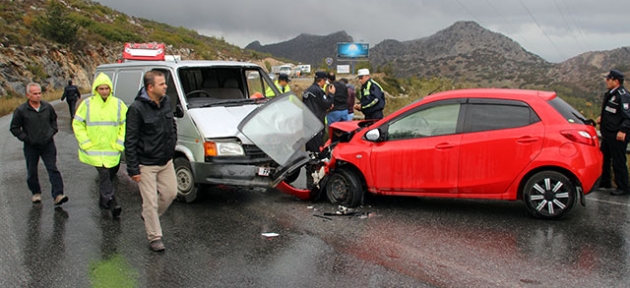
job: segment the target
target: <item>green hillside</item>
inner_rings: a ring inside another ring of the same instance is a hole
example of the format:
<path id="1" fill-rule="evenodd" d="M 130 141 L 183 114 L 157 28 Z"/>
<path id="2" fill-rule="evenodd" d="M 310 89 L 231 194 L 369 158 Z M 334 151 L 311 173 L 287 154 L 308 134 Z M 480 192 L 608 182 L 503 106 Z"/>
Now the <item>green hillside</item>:
<path id="1" fill-rule="evenodd" d="M 83 0 L 67 0 L 63 2 L 55 0 L 48 1 L 36 0 L 25 0 L 23 1 L 4 1 L 0 3 L 0 42 L 5 48 L 13 45 L 26 46 L 33 43 L 52 42 L 56 44 L 63 45 L 72 51 L 79 51 L 88 45 L 101 45 L 121 47 L 123 42 L 161 42 L 174 47 L 191 49 L 197 59 L 216 59 L 220 56 L 236 59 L 247 59 L 258 56 L 230 44 L 221 39 L 201 35 L 195 31 L 182 27 L 177 27 L 141 18 L 130 16 L 94 2 Z"/>

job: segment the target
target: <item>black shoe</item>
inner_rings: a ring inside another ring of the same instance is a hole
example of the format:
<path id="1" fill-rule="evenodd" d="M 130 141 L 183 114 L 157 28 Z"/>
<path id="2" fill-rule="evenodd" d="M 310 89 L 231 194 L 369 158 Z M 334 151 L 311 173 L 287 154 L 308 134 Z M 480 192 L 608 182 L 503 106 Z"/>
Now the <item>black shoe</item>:
<path id="1" fill-rule="evenodd" d="M 618 189 L 614 191 L 612 191 L 611 190 L 610 195 L 617 196 L 623 196 L 630 195 L 630 193 L 626 191 Z"/>
<path id="2" fill-rule="evenodd" d="M 107 206 L 111 208 L 112 210 L 112 216 L 115 218 L 119 217 L 122 211 L 122 209 L 120 205 L 119 206 L 116 200 L 113 196 L 107 204 Z"/>
<path id="3" fill-rule="evenodd" d="M 105 203 L 102 199 L 100 200 L 99 201 L 99 207 L 103 208 L 101 209 L 107 209 L 107 211 L 110 207 L 109 205 L 110 201 L 106 202 Z"/>
<path id="4" fill-rule="evenodd" d="M 598 190 L 603 191 L 607 191 L 615 189 L 612 186 L 608 185 L 600 185 L 598 188 Z"/>

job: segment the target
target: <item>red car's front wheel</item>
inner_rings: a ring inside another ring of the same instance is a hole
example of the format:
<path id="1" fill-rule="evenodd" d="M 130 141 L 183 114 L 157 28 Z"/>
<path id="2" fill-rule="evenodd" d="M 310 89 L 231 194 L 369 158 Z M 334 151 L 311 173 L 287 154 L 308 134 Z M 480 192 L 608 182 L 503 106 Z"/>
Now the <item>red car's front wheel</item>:
<path id="1" fill-rule="evenodd" d="M 326 194 L 330 203 L 341 205 L 348 207 L 355 207 L 360 205 L 363 197 L 363 190 L 360 177 L 355 172 L 345 169 L 337 169 L 330 175 L 326 185 Z"/>

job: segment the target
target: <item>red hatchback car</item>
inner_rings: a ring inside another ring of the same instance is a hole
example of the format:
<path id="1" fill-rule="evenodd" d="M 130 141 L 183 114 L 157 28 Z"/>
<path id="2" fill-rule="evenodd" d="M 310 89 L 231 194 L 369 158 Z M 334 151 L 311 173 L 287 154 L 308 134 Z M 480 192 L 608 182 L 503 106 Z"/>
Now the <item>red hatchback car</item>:
<path id="1" fill-rule="evenodd" d="M 423 98 L 378 121 L 355 121 L 334 123 L 329 129 L 332 141 L 307 165 L 319 165 L 325 177 L 318 183 L 321 189 L 298 190 L 283 182 L 278 186 L 280 190 L 304 198 L 315 197 L 320 191 L 332 203 L 353 207 L 361 204 L 365 192 L 386 195 L 510 200 L 523 200 L 529 213 L 535 217 L 551 219 L 564 216 L 596 186 L 602 170 L 602 159 L 594 122 L 585 118 L 553 92 L 505 89 L 468 89 L 443 92 Z M 272 177 L 283 180 L 298 166 L 306 164 L 304 153 L 293 149 L 291 161 L 287 161 Z"/>

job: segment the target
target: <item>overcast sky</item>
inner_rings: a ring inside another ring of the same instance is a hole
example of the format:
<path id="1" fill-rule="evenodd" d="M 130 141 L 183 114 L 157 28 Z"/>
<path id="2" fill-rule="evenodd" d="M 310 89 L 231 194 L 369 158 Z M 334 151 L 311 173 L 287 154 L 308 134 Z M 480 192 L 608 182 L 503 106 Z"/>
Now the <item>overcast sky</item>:
<path id="1" fill-rule="evenodd" d="M 247 0 L 95 0 L 101 4 L 130 15 L 196 30 L 201 34 L 225 39 L 229 43 L 242 47 L 258 39 L 263 45 L 289 40 L 303 33 L 321 36 L 344 30 L 357 41 L 369 42 L 371 48 L 386 38 L 404 41 L 427 37 L 459 21 L 475 21 L 485 28 L 505 35 L 521 44 L 525 49 L 538 55 L 551 62 L 560 62 L 588 51 L 601 51 L 630 46 L 630 1 L 560 0 L 404 0 L 387 1 L 367 0 L 306 1 Z"/>

